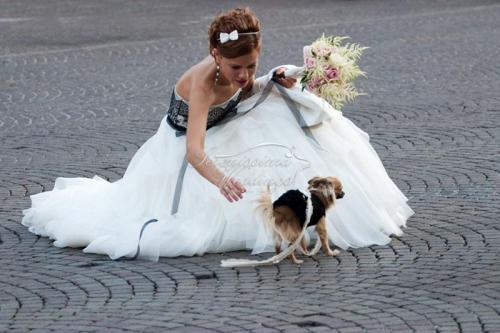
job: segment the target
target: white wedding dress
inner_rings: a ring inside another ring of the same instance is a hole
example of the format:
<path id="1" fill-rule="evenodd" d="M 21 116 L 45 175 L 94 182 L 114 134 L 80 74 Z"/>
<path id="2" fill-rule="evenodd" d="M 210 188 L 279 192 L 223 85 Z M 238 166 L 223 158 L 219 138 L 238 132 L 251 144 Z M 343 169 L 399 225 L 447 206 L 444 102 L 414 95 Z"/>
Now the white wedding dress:
<path id="1" fill-rule="evenodd" d="M 256 80 L 254 95 L 237 104 L 237 114 L 206 130 L 205 149 L 212 161 L 241 181 L 247 189 L 243 199 L 233 203 L 228 202 L 215 187 L 189 166 L 182 173 L 185 151 L 185 135 L 181 135 L 163 118 L 156 133 L 143 144 L 133 157 L 122 179 L 111 183 L 98 176 L 91 178 L 57 178 L 53 190 L 31 196 L 32 206 L 25 210 L 22 222 L 31 232 L 54 239 L 54 245 L 60 247 L 85 247 L 83 252 L 105 254 L 114 259 L 122 257 L 141 257 L 156 261 L 160 255 L 168 257 L 201 255 L 208 252 L 221 252 L 249 249 L 253 254 L 275 250 L 270 232 L 263 224 L 260 216 L 254 212 L 256 198 L 268 183 L 275 198 L 288 189 L 298 189 L 306 193 L 307 180 L 315 176 L 337 176 L 343 184 L 345 194 L 327 214 L 327 228 L 331 242 L 342 249 L 389 243 L 391 234 L 401 235 L 401 229 L 413 212 L 407 204 L 407 199 L 388 176 L 378 156 L 369 143 L 369 136 L 322 99 L 302 89 L 298 84 L 291 89 L 269 84 L 271 73 Z M 314 237 L 313 229 L 309 228 L 307 238 Z M 283 89 L 288 97 L 283 97 Z"/>

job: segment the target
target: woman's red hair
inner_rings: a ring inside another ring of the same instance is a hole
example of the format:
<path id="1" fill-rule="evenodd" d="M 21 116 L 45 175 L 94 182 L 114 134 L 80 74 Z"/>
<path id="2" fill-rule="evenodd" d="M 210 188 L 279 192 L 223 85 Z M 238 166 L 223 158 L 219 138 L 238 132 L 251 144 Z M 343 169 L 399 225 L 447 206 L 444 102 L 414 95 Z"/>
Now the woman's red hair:
<path id="1" fill-rule="evenodd" d="M 253 11 L 247 7 L 241 8 L 239 7 L 228 11 L 219 13 L 214 19 L 211 24 L 208 31 L 209 41 L 209 50 L 211 55 L 215 47 L 224 58 L 234 58 L 248 54 L 256 49 L 260 49 L 261 42 L 260 29 L 260 22 Z M 236 29 L 239 33 L 250 32 L 260 32 L 256 34 L 240 35 L 238 40 L 231 40 L 221 45 L 218 35 L 222 32 L 229 33 Z"/>

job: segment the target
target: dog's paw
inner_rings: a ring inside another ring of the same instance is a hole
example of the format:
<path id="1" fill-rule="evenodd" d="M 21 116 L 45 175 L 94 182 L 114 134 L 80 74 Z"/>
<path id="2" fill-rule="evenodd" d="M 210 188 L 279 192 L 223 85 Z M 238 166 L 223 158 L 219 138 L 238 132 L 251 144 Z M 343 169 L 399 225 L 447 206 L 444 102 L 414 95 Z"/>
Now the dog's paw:
<path id="1" fill-rule="evenodd" d="M 313 256 L 315 254 L 311 252 L 313 251 L 305 251 L 301 250 L 301 254 L 306 256 L 309 257 Z"/>
<path id="2" fill-rule="evenodd" d="M 332 256 L 336 256 L 341 253 L 340 252 L 338 249 L 337 249 L 336 249 L 330 252 L 331 257 Z"/>
<path id="3" fill-rule="evenodd" d="M 303 263 L 304 261 L 305 260 L 298 259 L 293 262 L 298 265 L 299 265 Z"/>

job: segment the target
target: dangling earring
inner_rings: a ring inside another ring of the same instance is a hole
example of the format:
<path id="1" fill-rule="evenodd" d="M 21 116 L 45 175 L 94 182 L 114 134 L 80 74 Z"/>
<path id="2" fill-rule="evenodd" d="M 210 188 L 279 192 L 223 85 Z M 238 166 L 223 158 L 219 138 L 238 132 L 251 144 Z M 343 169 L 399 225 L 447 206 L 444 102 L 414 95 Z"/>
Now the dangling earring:
<path id="1" fill-rule="evenodd" d="M 214 84 L 217 84 L 218 81 L 220 76 L 220 67 L 217 63 L 216 68 L 215 80 Z"/>

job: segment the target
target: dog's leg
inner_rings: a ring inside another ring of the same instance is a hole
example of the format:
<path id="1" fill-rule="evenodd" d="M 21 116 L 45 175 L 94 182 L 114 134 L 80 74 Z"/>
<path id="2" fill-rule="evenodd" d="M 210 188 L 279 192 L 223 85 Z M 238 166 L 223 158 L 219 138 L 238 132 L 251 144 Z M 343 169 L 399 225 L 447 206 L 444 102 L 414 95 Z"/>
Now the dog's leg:
<path id="1" fill-rule="evenodd" d="M 303 260 L 299 260 L 295 255 L 295 251 L 293 252 L 289 255 L 289 259 L 295 264 L 299 265 L 303 263 Z"/>
<path id="2" fill-rule="evenodd" d="M 303 263 L 303 260 L 301 260 L 297 259 L 295 252 L 294 250 L 289 256 L 289 259 L 295 264 L 299 265 Z M 290 245 L 289 245 L 290 247 L 292 243 L 293 245 L 297 239 L 297 237 L 292 237 L 292 239 L 290 239 Z"/>
<path id="3" fill-rule="evenodd" d="M 273 232 L 273 236 L 275 243 L 275 250 L 276 254 L 282 253 L 281 252 L 281 247 L 282 239 L 278 232 Z"/>
<path id="4" fill-rule="evenodd" d="M 300 247 L 302 254 L 303 254 L 309 257 L 311 257 L 315 255 L 319 249 L 320 248 L 316 249 L 318 247 L 316 246 L 310 251 L 309 251 L 307 246 L 305 242 L 305 238 L 304 237 L 301 241 L 301 249 Z M 319 244 L 319 242 L 318 242 L 315 244 Z"/>
<path id="5" fill-rule="evenodd" d="M 321 242 L 323 252 L 327 255 L 331 256 L 335 256 L 340 253 L 338 250 L 333 251 L 331 250 L 329 245 L 329 241 L 326 228 L 326 221 L 324 217 L 320 219 L 320 220 L 316 226 L 316 231 Z"/>
<path id="6" fill-rule="evenodd" d="M 280 226 L 274 229 L 275 232 L 280 240 L 280 246 L 281 244 L 281 240 L 285 240 L 288 245 L 294 244 L 297 239 L 300 235 L 301 231 L 300 227 L 298 223 L 294 223 L 294 221 L 288 221 L 282 222 Z M 293 263 L 298 264 L 304 263 L 296 258 L 295 254 L 295 250 L 288 256 Z"/>
<path id="7" fill-rule="evenodd" d="M 310 253 L 308 251 L 305 239 L 305 238 L 304 236 L 301 240 L 300 244 L 302 251 L 303 254 L 309 256 L 310 256 Z"/>

